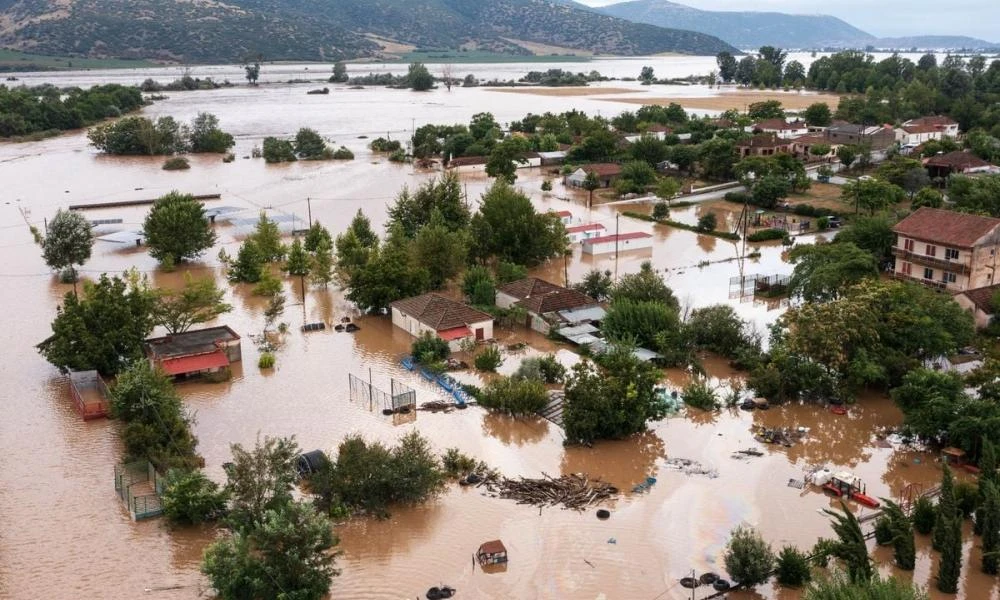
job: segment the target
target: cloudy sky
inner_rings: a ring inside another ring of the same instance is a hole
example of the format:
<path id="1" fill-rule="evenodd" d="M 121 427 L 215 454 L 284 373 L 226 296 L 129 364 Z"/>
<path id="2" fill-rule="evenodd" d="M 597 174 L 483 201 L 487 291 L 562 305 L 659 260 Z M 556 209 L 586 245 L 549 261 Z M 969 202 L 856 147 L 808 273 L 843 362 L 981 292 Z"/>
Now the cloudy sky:
<path id="1" fill-rule="evenodd" d="M 944 2 L 937 0 L 840 0 L 835 2 L 817 3 L 798 0 L 673 0 L 692 7 L 707 10 L 771 11 L 804 14 L 811 13 L 830 14 L 874 35 L 884 37 L 894 36 L 943 34 L 952 35 L 967 35 L 1000 43 L 1000 0 L 951 0 Z M 615 3 L 621 0 L 576 0 L 591 6 L 600 6 Z"/>

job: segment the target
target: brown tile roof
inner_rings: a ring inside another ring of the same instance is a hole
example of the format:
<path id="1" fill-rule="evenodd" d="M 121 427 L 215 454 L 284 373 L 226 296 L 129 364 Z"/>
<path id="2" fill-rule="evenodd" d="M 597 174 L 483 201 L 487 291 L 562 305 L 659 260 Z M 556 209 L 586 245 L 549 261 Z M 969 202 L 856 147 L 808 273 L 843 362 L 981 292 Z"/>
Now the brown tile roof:
<path id="1" fill-rule="evenodd" d="M 741 140 L 737 143 L 737 147 L 764 148 L 788 146 L 790 141 L 779 138 L 773 133 L 757 134 L 748 139 Z"/>
<path id="2" fill-rule="evenodd" d="M 980 310 L 987 314 L 993 314 L 994 310 L 992 301 L 993 297 L 1000 289 L 1000 284 L 994 284 L 994 285 L 967 290 L 962 293 Z"/>
<path id="3" fill-rule="evenodd" d="M 478 553 L 483 554 L 489 554 L 506 553 L 507 551 L 502 541 L 500 540 L 493 540 L 484 543 L 478 548 Z"/>
<path id="4" fill-rule="evenodd" d="M 489 157 L 483 156 L 468 156 L 466 157 L 457 157 L 450 160 L 448 164 L 449 168 L 454 167 L 474 165 L 483 165 L 487 163 Z"/>
<path id="5" fill-rule="evenodd" d="M 989 163 L 970 153 L 965 151 L 956 150 L 945 154 L 936 155 L 929 158 L 924 162 L 926 166 L 950 168 L 954 170 L 961 170 L 979 167 L 989 166 Z"/>
<path id="6" fill-rule="evenodd" d="M 801 121 L 788 122 L 784 119 L 768 119 L 760 121 L 752 126 L 756 129 L 782 131 L 800 129 L 804 129 L 807 127 L 805 123 Z"/>
<path id="7" fill-rule="evenodd" d="M 955 125 L 958 123 L 947 116 L 939 115 L 937 116 L 925 116 L 910 120 L 905 123 L 908 125 L 928 125 L 940 128 L 951 125 Z"/>
<path id="8" fill-rule="evenodd" d="M 1000 226 L 1000 219 L 961 213 L 947 210 L 922 207 L 895 225 L 892 231 L 904 236 L 925 241 L 966 248 L 971 248 L 981 238 Z"/>
<path id="9" fill-rule="evenodd" d="M 790 141 L 799 144 L 803 144 L 807 145 L 812 144 L 823 144 L 832 145 L 825 135 L 821 133 L 811 133 L 791 139 Z"/>
<path id="10" fill-rule="evenodd" d="M 621 172 L 621 165 L 614 163 L 596 163 L 582 166 L 581 168 L 587 173 L 593 172 L 597 177 L 610 177 L 619 175 Z"/>
<path id="11" fill-rule="evenodd" d="M 578 291 L 553 284 L 537 278 L 530 277 L 501 286 L 498 291 L 519 299 L 516 304 L 531 312 L 539 315 L 564 310 L 597 304 L 596 300 Z"/>
<path id="12" fill-rule="evenodd" d="M 491 320 L 492 316 L 462 303 L 449 299 L 434 293 L 429 293 L 420 296 L 399 300 L 390 304 L 390 308 L 395 308 L 437 331 L 445 330 Z"/>
<path id="13" fill-rule="evenodd" d="M 933 133 L 940 132 L 940 128 L 933 125 L 915 124 L 905 125 L 901 128 L 907 133 L 913 134 L 928 133 Z"/>

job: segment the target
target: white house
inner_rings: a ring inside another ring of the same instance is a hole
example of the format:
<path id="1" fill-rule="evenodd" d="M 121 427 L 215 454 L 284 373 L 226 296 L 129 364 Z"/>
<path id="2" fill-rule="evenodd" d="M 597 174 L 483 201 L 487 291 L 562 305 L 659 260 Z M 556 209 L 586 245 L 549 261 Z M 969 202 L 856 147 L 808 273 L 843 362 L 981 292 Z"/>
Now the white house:
<path id="1" fill-rule="evenodd" d="M 567 323 L 561 313 L 586 310 L 600 310 L 603 317 L 603 310 L 596 300 L 576 290 L 564 287 L 533 277 L 529 277 L 503 285 L 496 291 L 496 305 L 501 308 L 508 308 L 515 306 L 522 308 L 527 312 L 526 327 L 547 334 L 552 326 Z"/>
<path id="2" fill-rule="evenodd" d="M 599 223 L 591 223 L 567 227 L 566 233 L 570 243 L 575 243 L 598 236 L 603 235 L 605 231 L 605 226 Z"/>
<path id="3" fill-rule="evenodd" d="M 896 140 L 903 146 L 915 146 L 931 140 L 940 140 L 944 135 L 940 129 L 931 125 L 916 125 L 905 125 L 895 130 L 896 134 Z"/>
<path id="4" fill-rule="evenodd" d="M 561 222 L 565 227 L 571 224 L 573 220 L 573 216 L 571 211 L 565 210 L 559 211 L 553 211 L 556 216 L 558 216 Z"/>
<path id="5" fill-rule="evenodd" d="M 582 251 L 587 254 L 598 254 L 628 251 L 630 250 L 647 249 L 652 247 L 653 237 L 651 234 L 642 232 L 632 232 L 628 233 L 606 235 L 583 240 L 582 245 Z"/>
<path id="6" fill-rule="evenodd" d="M 446 341 L 453 351 L 459 350 L 464 340 L 483 341 L 493 338 L 493 316 L 464 304 L 433 293 L 396 301 L 390 305 L 393 325 L 417 337 L 425 332 L 429 332 Z"/>
<path id="7" fill-rule="evenodd" d="M 776 119 L 763 120 L 750 126 L 749 131 L 753 133 L 771 133 L 782 139 L 790 139 L 802 136 L 809 133 L 809 126 L 803 121 L 798 121 L 788 122 L 784 119 Z"/>
<path id="8" fill-rule="evenodd" d="M 958 136 L 959 132 L 959 124 L 951 118 L 944 116 L 925 116 L 903 122 L 903 127 L 924 126 L 932 127 L 941 132 L 942 135 L 954 138 Z"/>

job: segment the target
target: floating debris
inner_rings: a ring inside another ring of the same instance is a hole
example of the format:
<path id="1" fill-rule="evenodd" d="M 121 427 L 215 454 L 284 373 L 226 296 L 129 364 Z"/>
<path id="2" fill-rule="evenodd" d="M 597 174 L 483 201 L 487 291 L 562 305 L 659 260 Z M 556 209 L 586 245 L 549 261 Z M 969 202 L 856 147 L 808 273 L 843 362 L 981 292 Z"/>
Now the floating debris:
<path id="1" fill-rule="evenodd" d="M 718 477 L 718 471 L 704 466 L 700 463 L 689 459 L 680 458 L 667 459 L 665 465 L 669 468 L 679 470 L 688 475 L 704 475 L 710 478 L 714 478 Z"/>
<path id="2" fill-rule="evenodd" d="M 791 478 L 788 481 L 787 486 L 793 488 L 799 489 L 803 489 L 805 485 L 805 482 L 801 480 L 798 480 Z"/>
<path id="3" fill-rule="evenodd" d="M 758 425 L 754 425 L 752 429 L 755 439 L 761 443 L 776 444 L 789 447 L 804 440 L 807 436 L 809 432 L 809 428 L 805 427 L 789 428 L 769 428 Z"/>
<path id="4" fill-rule="evenodd" d="M 486 478 L 482 484 L 497 497 L 517 500 L 517 504 L 525 504 L 539 506 L 561 506 L 576 510 L 582 510 L 588 506 L 615 498 L 620 493 L 617 488 L 608 483 L 589 479 L 585 474 L 574 474 L 553 478 L 543 473 L 543 479 L 530 479 Z"/>
<path id="5" fill-rule="evenodd" d="M 759 457 L 764 455 L 764 452 L 758 449 L 750 448 L 748 449 L 738 450 L 732 453 L 732 457 L 737 459 L 741 458 L 752 457 Z"/>
<path id="6" fill-rule="evenodd" d="M 633 487 L 633 492 L 640 493 L 648 491 L 657 481 L 655 477 L 647 477 L 646 480 L 638 484 Z"/>

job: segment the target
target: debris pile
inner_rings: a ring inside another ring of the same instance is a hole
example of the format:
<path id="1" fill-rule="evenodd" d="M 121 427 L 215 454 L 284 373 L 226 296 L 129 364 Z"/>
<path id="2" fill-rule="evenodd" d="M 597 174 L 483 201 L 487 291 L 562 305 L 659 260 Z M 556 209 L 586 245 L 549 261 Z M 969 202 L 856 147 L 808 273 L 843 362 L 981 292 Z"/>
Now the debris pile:
<path id="1" fill-rule="evenodd" d="M 738 459 L 763 456 L 765 454 L 761 450 L 753 448 L 749 448 L 747 449 L 737 450 L 732 453 L 732 458 Z"/>
<path id="2" fill-rule="evenodd" d="M 805 427 L 791 428 L 783 427 L 771 428 L 755 425 L 752 430 L 755 438 L 759 443 L 777 444 L 788 447 L 800 442 L 808 435 L 809 429 Z"/>
<path id="3" fill-rule="evenodd" d="M 454 402 L 434 401 L 429 401 L 421 404 L 418 410 L 432 412 L 451 412 L 456 406 Z"/>
<path id="4" fill-rule="evenodd" d="M 553 478 L 543 473 L 543 479 L 529 479 L 487 478 L 479 485 L 484 485 L 496 497 L 516 500 L 518 504 L 525 504 L 539 506 L 560 506 L 576 510 L 582 510 L 591 505 L 615 498 L 620 493 L 617 488 L 608 483 L 589 479 L 585 474 L 574 474 Z"/>
<path id="5" fill-rule="evenodd" d="M 665 461 L 665 465 L 669 468 L 681 471 L 688 475 L 705 475 L 710 478 L 714 478 L 718 477 L 718 470 L 707 467 L 696 461 L 682 458 L 673 458 Z"/>

